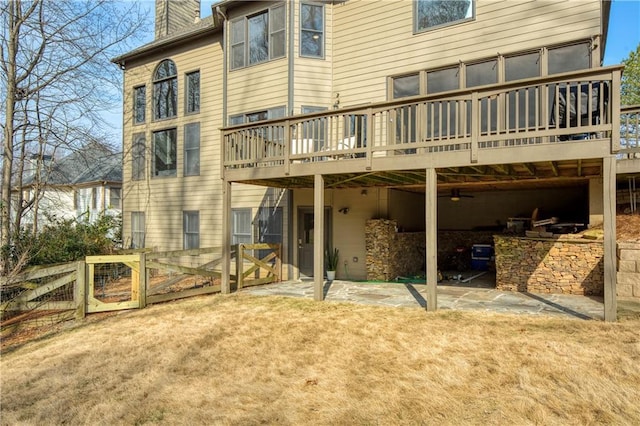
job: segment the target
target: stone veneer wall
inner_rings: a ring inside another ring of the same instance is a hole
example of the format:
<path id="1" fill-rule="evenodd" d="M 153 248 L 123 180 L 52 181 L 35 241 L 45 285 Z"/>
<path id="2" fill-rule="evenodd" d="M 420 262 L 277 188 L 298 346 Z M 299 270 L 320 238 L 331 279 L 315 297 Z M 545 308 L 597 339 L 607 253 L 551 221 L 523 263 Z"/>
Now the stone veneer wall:
<path id="1" fill-rule="evenodd" d="M 560 237 L 556 239 L 541 239 L 499 236 L 494 236 L 496 264 L 496 288 L 500 290 L 539 293 L 549 293 L 591 295 L 602 295 L 604 288 L 604 249 L 602 241 L 588 241 Z"/>
<path id="2" fill-rule="evenodd" d="M 397 231 L 397 224 L 396 220 L 378 219 L 367 220 L 365 229 L 367 280 L 393 280 L 399 276 L 413 276 L 424 272 L 424 251 L 419 249 L 425 247 L 425 232 L 401 233 Z M 493 233 L 485 231 L 438 231 L 438 265 L 460 245 L 470 249 L 473 244 L 491 244 L 493 240 Z"/>
<path id="3" fill-rule="evenodd" d="M 617 295 L 621 297 L 629 297 L 640 298 L 640 242 L 620 242 L 617 246 Z"/>

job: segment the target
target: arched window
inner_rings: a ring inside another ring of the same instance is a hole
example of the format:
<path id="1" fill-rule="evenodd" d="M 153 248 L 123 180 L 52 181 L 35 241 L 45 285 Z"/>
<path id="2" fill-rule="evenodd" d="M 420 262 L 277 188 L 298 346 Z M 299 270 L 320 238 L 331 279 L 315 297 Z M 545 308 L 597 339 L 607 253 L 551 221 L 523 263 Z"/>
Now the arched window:
<path id="1" fill-rule="evenodd" d="M 176 117 L 177 112 L 177 70 L 174 62 L 170 60 L 164 60 L 157 67 L 153 77 L 153 92 L 154 120 Z"/>

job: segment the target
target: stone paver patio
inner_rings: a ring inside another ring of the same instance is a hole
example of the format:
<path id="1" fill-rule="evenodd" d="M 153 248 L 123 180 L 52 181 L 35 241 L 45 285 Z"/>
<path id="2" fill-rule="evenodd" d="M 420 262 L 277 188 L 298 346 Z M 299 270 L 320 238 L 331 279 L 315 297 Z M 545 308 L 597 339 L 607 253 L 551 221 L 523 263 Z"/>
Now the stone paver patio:
<path id="1" fill-rule="evenodd" d="M 516 314 L 550 315 L 570 318 L 603 320 L 604 315 L 603 301 L 601 297 L 591 297 L 572 295 L 523 293 L 499 291 L 492 288 L 482 288 L 452 284 L 438 284 L 438 309 L 475 310 Z M 349 302 L 397 307 L 422 308 L 426 307 L 426 295 L 427 289 L 425 284 L 382 283 L 358 282 L 336 280 L 332 282 L 325 282 L 324 287 L 325 301 Z M 313 298 L 313 282 L 309 280 L 291 281 L 242 289 L 241 291 L 257 295 L 271 295 Z"/>

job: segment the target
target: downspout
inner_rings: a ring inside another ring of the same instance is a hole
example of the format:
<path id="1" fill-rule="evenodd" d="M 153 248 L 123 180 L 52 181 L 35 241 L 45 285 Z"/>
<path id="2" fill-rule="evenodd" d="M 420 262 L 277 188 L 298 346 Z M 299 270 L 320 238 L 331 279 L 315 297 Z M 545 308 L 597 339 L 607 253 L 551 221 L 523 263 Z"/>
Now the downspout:
<path id="1" fill-rule="evenodd" d="M 295 0 L 290 0 L 289 5 L 289 39 L 288 78 L 288 104 L 289 116 L 294 115 L 294 58 L 295 50 L 294 46 L 295 14 Z M 294 220 L 294 191 L 290 188 L 287 195 L 288 209 L 288 217 L 289 229 L 287 241 L 288 248 L 287 253 L 287 261 L 290 266 L 292 263 L 294 246 L 297 248 L 297 244 L 294 245 L 294 235 L 298 231 L 293 228 Z M 293 268 L 288 268 L 288 279 L 293 279 Z"/>
<path id="2" fill-rule="evenodd" d="M 289 116 L 294 115 L 294 45 L 294 36 L 295 4 L 295 0 L 290 0 L 289 5 L 289 48 L 288 71 L 288 96 Z"/>
<path id="3" fill-rule="evenodd" d="M 226 55 L 227 37 L 227 25 L 228 19 L 225 11 L 221 6 L 216 6 L 212 13 L 222 18 L 223 22 L 222 23 L 223 26 L 222 31 L 222 42 L 223 64 L 223 99 L 222 108 L 223 120 L 222 118 L 223 127 L 227 127 L 227 87 L 228 83 L 227 72 L 227 59 Z"/>

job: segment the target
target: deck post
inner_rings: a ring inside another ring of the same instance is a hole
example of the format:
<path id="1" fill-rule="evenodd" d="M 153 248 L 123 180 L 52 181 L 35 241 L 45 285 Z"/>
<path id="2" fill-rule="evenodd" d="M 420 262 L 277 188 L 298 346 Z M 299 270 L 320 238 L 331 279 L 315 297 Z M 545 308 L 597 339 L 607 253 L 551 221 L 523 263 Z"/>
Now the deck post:
<path id="1" fill-rule="evenodd" d="M 144 252 L 140 254 L 139 265 L 139 283 L 138 294 L 139 308 L 145 308 L 147 303 L 146 299 L 147 295 L 148 285 L 148 277 L 149 279 L 148 271 L 146 265 L 146 253 Z"/>
<path id="2" fill-rule="evenodd" d="M 437 310 L 437 283 L 438 279 L 437 262 L 437 177 L 435 168 L 427 168 L 426 173 L 425 200 L 425 207 L 426 261 L 427 306 L 426 307 L 427 311 L 433 311 Z"/>
<path id="3" fill-rule="evenodd" d="M 616 159 L 614 155 L 603 158 L 603 177 L 604 183 L 603 187 L 604 221 L 604 317 L 605 321 L 617 321 L 616 274 Z"/>
<path id="4" fill-rule="evenodd" d="M 324 220 L 324 177 L 317 173 L 314 177 L 314 300 L 321 301 L 324 299 L 323 287 L 324 283 L 324 250 L 325 244 L 324 237 L 325 233 L 324 229 L 325 225 Z"/>
<path id="5" fill-rule="evenodd" d="M 223 196 L 222 205 L 223 209 L 222 216 L 222 239 L 221 290 L 222 294 L 229 294 L 231 289 L 230 284 L 231 252 L 230 254 L 231 246 L 230 230 L 231 212 L 231 183 L 225 179 L 223 182 Z"/>
<path id="6" fill-rule="evenodd" d="M 78 261 L 76 269 L 76 283 L 74 287 L 74 302 L 76 306 L 75 313 L 75 319 L 78 320 L 85 318 L 86 314 L 86 306 L 87 302 L 86 289 L 86 265 L 84 261 Z"/>

